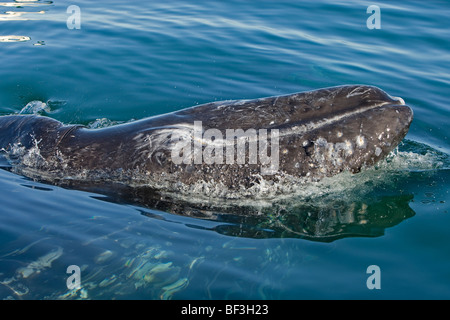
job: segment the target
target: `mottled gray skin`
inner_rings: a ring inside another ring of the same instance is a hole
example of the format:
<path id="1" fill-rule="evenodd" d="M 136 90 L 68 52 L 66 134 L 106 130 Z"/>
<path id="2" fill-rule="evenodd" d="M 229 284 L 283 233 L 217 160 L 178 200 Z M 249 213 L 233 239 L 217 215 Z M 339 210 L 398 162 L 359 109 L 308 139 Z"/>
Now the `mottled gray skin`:
<path id="1" fill-rule="evenodd" d="M 263 176 L 265 180 L 277 181 L 286 176 L 297 178 L 301 181 L 316 181 L 326 176 L 332 176 L 344 171 L 357 172 L 365 166 L 371 166 L 388 155 L 406 135 L 413 117 L 412 110 L 399 98 L 393 98 L 376 87 L 355 85 L 334 87 L 308 92 L 244 101 L 240 100 L 209 103 L 163 115 L 101 129 L 88 129 L 82 126 L 65 125 L 51 118 L 31 115 L 0 116 L 0 147 L 9 159 L 16 172 L 45 181 L 54 182 L 68 180 L 83 183 L 109 181 L 137 187 L 147 186 L 164 190 L 183 190 L 182 186 L 188 186 L 204 181 L 215 183 L 231 190 L 250 188 L 261 181 L 260 164 L 175 164 L 171 159 L 171 149 L 174 143 L 171 132 L 202 120 L 203 130 L 213 128 L 221 130 L 225 136 L 225 129 L 279 129 L 279 168 L 275 174 Z"/>

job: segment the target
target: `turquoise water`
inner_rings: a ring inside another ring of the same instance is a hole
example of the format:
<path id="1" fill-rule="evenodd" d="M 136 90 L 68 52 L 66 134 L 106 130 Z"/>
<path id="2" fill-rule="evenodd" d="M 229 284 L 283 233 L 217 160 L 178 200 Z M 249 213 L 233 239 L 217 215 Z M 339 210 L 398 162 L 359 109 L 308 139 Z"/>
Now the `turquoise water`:
<path id="1" fill-rule="evenodd" d="M 66 189 L 33 181 L 0 169 L 0 299 L 440 299 L 450 299 L 450 217 L 449 212 L 450 144 L 448 139 L 450 111 L 448 104 L 450 89 L 450 4 L 446 1 L 371 2 L 361 1 L 147 1 L 136 3 L 121 1 L 55 1 L 4 2 L 0 4 L 0 115 L 15 114 L 31 101 L 43 101 L 49 106 L 46 115 L 66 123 L 78 123 L 94 126 L 99 121 L 127 121 L 164 113 L 215 100 L 255 98 L 354 83 L 375 85 L 393 95 L 402 97 L 413 110 L 415 117 L 405 141 L 396 154 L 375 168 L 353 176 L 343 175 L 309 187 L 296 196 L 254 201 L 185 200 L 166 198 L 146 207 L 108 195 Z M 381 8 L 381 29 L 368 29 L 366 8 L 374 4 Z M 66 12 L 69 5 L 78 5 L 81 11 L 81 29 L 68 29 L 66 21 L 72 14 Z M 370 275 L 366 271 L 369 265 L 379 265 L 381 289 L 368 289 L 366 282 Z M 68 290 L 69 265 L 80 266 L 81 288 Z"/>

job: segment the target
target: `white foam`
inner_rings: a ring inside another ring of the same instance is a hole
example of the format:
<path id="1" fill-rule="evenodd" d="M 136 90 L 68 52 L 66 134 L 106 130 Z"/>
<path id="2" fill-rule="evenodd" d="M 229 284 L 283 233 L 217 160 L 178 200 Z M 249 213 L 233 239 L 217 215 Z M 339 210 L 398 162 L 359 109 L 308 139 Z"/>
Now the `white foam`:
<path id="1" fill-rule="evenodd" d="M 50 107 L 45 103 L 41 101 L 36 100 L 28 103 L 19 113 L 20 114 L 34 114 L 34 115 L 43 113 L 44 112 L 50 112 Z"/>

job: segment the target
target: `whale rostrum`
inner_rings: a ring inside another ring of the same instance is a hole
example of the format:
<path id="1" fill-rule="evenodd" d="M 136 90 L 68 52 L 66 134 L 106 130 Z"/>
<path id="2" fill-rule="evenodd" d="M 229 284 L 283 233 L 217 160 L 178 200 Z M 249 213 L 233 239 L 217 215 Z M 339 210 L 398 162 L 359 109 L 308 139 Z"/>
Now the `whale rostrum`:
<path id="1" fill-rule="evenodd" d="M 397 146 L 407 133 L 413 117 L 412 111 L 401 98 L 392 97 L 377 87 L 362 85 L 347 85 L 267 98 L 213 102 L 154 117 L 99 129 L 89 129 L 80 125 L 67 125 L 48 117 L 33 115 L 13 115 L 0 117 L 0 148 L 10 163 L 13 171 L 28 177 L 51 183 L 90 184 L 122 184 L 134 188 L 144 187 L 159 190 L 222 196 L 232 194 L 245 194 L 245 190 L 260 188 L 281 182 L 295 184 L 309 183 L 347 171 L 354 173 L 383 159 Z"/>

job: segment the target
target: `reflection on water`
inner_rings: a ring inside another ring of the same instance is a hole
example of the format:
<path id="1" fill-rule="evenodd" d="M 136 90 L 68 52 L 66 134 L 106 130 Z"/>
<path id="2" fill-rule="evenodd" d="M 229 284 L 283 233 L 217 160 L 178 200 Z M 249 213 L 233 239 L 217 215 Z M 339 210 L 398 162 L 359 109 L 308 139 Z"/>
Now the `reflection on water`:
<path id="1" fill-rule="evenodd" d="M 93 217 L 91 209 L 84 214 L 75 215 L 80 209 L 72 210 L 67 208 L 60 218 L 54 216 L 37 230 L 25 232 L 12 241 L 5 241 L 0 250 L 0 299 L 131 299 L 135 298 L 164 299 L 188 298 L 190 289 L 195 293 L 199 285 L 204 298 L 215 298 L 209 289 L 215 286 L 217 275 L 241 268 L 238 272 L 247 274 L 242 277 L 252 284 L 254 271 L 261 275 L 256 279 L 265 279 L 264 274 L 281 265 L 286 267 L 308 258 L 301 251 L 292 256 L 293 262 L 286 261 L 286 253 L 282 247 L 268 247 L 262 238 L 301 238 L 314 241 L 329 242 L 346 237 L 368 237 L 381 236 L 385 230 L 414 215 L 408 204 L 413 197 L 409 195 L 390 196 L 369 201 L 333 202 L 302 203 L 294 201 L 282 201 L 262 210 L 251 206 L 227 208 L 228 214 L 223 209 L 164 200 L 154 204 L 157 208 L 204 218 L 193 218 L 135 206 L 122 205 L 120 212 L 107 213 L 116 204 L 109 204 L 110 198 L 98 195 L 89 194 L 90 201 L 98 208 Z M 71 289 L 66 288 L 66 267 L 74 263 L 81 268 L 81 288 Z M 28 190 L 45 194 L 51 199 L 53 193 L 64 191 L 56 187 L 49 187 L 24 179 L 20 186 Z M 259 280 L 254 284 L 255 298 L 271 298 L 264 293 L 266 287 L 272 288 L 273 284 Z M 74 194 L 74 203 L 87 201 Z M 250 263 L 256 263 L 250 273 L 246 273 Z M 257 242 L 239 241 L 246 238 L 258 239 Z M 230 294 L 241 289 L 230 286 Z M 138 213 L 129 215 L 126 211 Z"/>
<path id="2" fill-rule="evenodd" d="M 189 284 L 191 273 L 205 258 L 197 257 L 183 261 L 177 259 L 175 253 L 166 246 L 143 241 L 133 241 L 131 237 L 124 237 L 125 232 L 116 232 L 77 246 L 90 255 L 90 260 L 83 257 L 72 242 L 65 241 L 62 246 L 58 245 L 49 237 L 40 239 L 20 249 L 4 254 L 0 256 L 0 266 L 5 273 L 0 273 L 0 299 L 96 299 L 129 298 L 135 295 L 144 293 L 148 299 L 156 299 L 169 300 L 176 293 L 186 288 Z M 82 288 L 68 289 L 65 285 L 65 268 L 72 263 L 70 256 L 77 256 L 82 276 Z M 43 286 L 43 282 L 51 284 Z M 106 244 L 108 249 L 102 249 Z"/>
<path id="3" fill-rule="evenodd" d="M 336 241 L 348 237 L 381 237 L 386 230 L 415 215 L 409 204 L 413 199 L 412 192 L 391 190 L 388 195 L 380 195 L 380 189 L 363 197 L 320 197 L 313 199 L 286 199 L 274 202 L 271 206 L 233 205 L 224 207 L 211 204 L 195 204 L 165 197 L 154 198 L 151 208 L 126 204 L 133 201 L 123 193 L 115 197 L 63 189 L 18 177 L 15 183 L 11 172 L 2 171 L 0 178 L 11 181 L 13 192 L 29 198 L 34 194 L 46 204 L 46 209 L 31 213 L 36 227 L 25 221 L 17 223 L 22 215 L 17 211 L 18 217 L 0 217 L 6 231 L 18 228 L 16 237 L 3 240 L 0 250 L 0 299 L 131 299 L 135 298 L 158 299 L 188 299 L 191 292 L 196 292 L 196 297 L 213 298 L 219 293 L 212 292 L 218 278 L 235 277 L 234 271 L 252 287 L 253 298 L 261 299 L 272 298 L 266 289 L 275 285 L 264 280 L 266 274 L 272 274 L 281 266 L 288 268 L 313 258 L 306 252 L 292 248 L 293 252 L 286 253 L 286 247 L 271 245 L 290 238 L 305 239 L 295 244 Z M 82 275 L 82 286 L 78 289 L 67 289 L 66 284 L 66 267 L 73 264 L 79 265 Z M 7 194 L 2 205 L 20 207 L 17 200 Z M 416 181 L 420 175 L 425 180 L 429 172 L 415 172 L 411 180 Z M 229 295 L 243 290 L 230 284 Z M 224 298 L 229 293 L 220 293 L 219 297 Z M 408 185 L 408 178 L 404 178 L 403 185 Z M 255 271 L 259 277 L 253 278 Z"/>
<path id="4" fill-rule="evenodd" d="M 8 36 L 0 36 L 0 42 L 18 42 L 27 41 L 31 40 L 31 38 L 26 36 L 20 36 L 10 35 Z"/>
<path id="5" fill-rule="evenodd" d="M 29 1 L 25 1 L 5 2 L 0 2 L 0 6 L 9 7 L 36 7 L 44 5 L 49 5 L 53 3 L 53 1 L 49 1 L 31 0 L 27 0 Z"/>
<path id="6" fill-rule="evenodd" d="M 158 211 L 165 212 L 181 216 L 195 218 L 186 222 L 189 227 L 216 232 L 223 235 L 258 239 L 267 238 L 299 238 L 322 242 L 328 242 L 347 237 L 375 237 L 383 235 L 385 230 L 416 214 L 409 206 L 409 202 L 413 200 L 413 195 L 408 193 L 382 196 L 382 193 L 374 197 L 376 187 L 373 180 L 385 175 L 386 179 L 394 177 L 392 176 L 374 171 L 368 173 L 368 177 L 360 175 L 355 180 L 350 176 L 345 176 L 347 183 L 359 185 L 362 190 L 351 189 L 310 196 L 294 195 L 268 201 L 253 199 L 232 200 L 228 199 L 186 199 L 171 193 L 163 193 L 147 187 L 132 188 L 122 184 L 92 184 L 80 185 L 79 181 L 72 183 L 65 182 L 59 185 L 67 188 L 99 193 L 92 198 L 112 203 L 136 206 L 142 215 L 173 223 L 173 215 L 159 215 Z M 206 226 L 198 221 L 207 221 L 215 222 Z M 329 185 L 320 185 L 328 191 Z M 395 190 L 395 186 L 389 185 L 390 190 Z"/>
<path id="7" fill-rule="evenodd" d="M 45 12 L 46 11 L 32 12 L 15 12 L 7 11 L 3 14 L 0 14 L 0 21 L 5 21 L 12 20 L 16 21 L 23 20 L 23 21 L 32 19 L 30 17 L 26 17 L 26 15 L 33 14 L 44 14 Z"/>
<path id="8" fill-rule="evenodd" d="M 181 213 L 203 218 L 187 217 L 134 206 L 122 205 L 122 211 L 130 210 L 141 214 L 132 216 L 123 212 L 107 214 L 108 209 L 86 212 L 86 216 L 76 216 L 78 209 L 64 213 L 59 222 L 53 218 L 36 231 L 25 233 L 12 241 L 5 242 L 0 249 L 0 299 L 131 299 L 135 298 L 166 299 L 188 298 L 190 289 L 195 293 L 199 285 L 204 298 L 214 298 L 214 293 L 210 292 L 219 274 L 238 268 L 245 273 L 250 263 L 255 263 L 254 269 L 244 277 L 250 284 L 254 280 L 251 275 L 255 272 L 262 274 L 257 279 L 265 279 L 263 275 L 280 266 L 280 256 L 285 267 L 308 258 L 301 252 L 296 252 L 292 262 L 287 261 L 283 247 L 267 247 L 262 238 L 299 238 L 316 241 L 329 242 L 346 237 L 374 237 L 383 235 L 385 230 L 414 215 L 409 205 L 412 195 L 399 195 L 366 201 L 343 202 L 339 201 L 330 202 L 304 203 L 293 201 L 283 201 L 261 210 L 253 206 L 227 208 L 228 213 L 222 209 L 209 206 L 194 206 L 188 203 L 174 202 L 167 199 L 154 203 L 155 207 L 176 213 Z M 82 274 L 82 284 L 80 288 L 70 289 L 66 287 L 66 267 L 73 264 L 79 266 Z M 46 187 L 40 184 L 24 180 L 21 186 L 31 191 L 44 193 L 51 197 L 54 192 L 62 192 L 56 187 Z M 259 299 L 271 298 L 264 293 L 267 287 L 271 288 L 273 284 L 258 280 L 255 286 L 255 297 Z M 97 208 L 110 206 L 97 204 L 95 199 L 111 201 L 108 197 L 90 194 L 91 201 Z M 249 244 L 238 240 L 245 238 L 260 239 Z M 230 294 L 241 289 L 230 286 Z M 73 200 L 83 203 L 83 198 Z"/>
<path id="9" fill-rule="evenodd" d="M 29 0 L 30 1 L 0 2 L 0 21 L 16 21 L 37 20 L 41 19 L 35 15 L 41 15 L 47 12 L 43 10 L 35 11 L 22 11 L 27 7 L 38 7 L 52 5 L 54 1 Z M 0 35 L 0 42 L 19 42 L 28 41 L 32 39 L 28 36 L 6 35 Z M 1 6 L 2 7 L 8 8 L 8 11 L 1 10 Z M 15 8 L 13 9 L 17 11 L 10 11 L 10 8 Z"/>
<path id="10" fill-rule="evenodd" d="M 413 195 L 400 195 L 396 196 L 388 196 L 377 199 L 346 201 L 323 199 L 316 199 L 305 201 L 301 199 L 292 199 L 272 203 L 270 207 L 246 206 L 230 206 L 224 207 L 208 204 L 194 204 L 165 197 L 154 198 L 150 205 L 147 196 L 146 205 L 154 209 L 181 215 L 217 222 L 213 227 L 206 227 L 190 222 L 189 227 L 207 230 L 234 237 L 261 238 L 301 238 L 315 241 L 328 242 L 347 237 L 375 237 L 383 235 L 385 229 L 396 225 L 415 214 L 409 206 L 409 202 L 413 199 Z M 141 214 L 154 218 L 162 219 L 152 211 L 141 210 Z M 97 199 L 116 202 L 119 198 L 100 197 Z M 126 197 L 120 199 L 126 202 Z M 170 221 L 166 216 L 165 220 Z"/>

